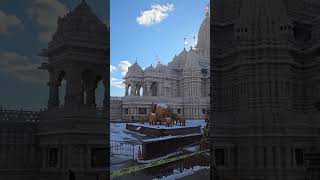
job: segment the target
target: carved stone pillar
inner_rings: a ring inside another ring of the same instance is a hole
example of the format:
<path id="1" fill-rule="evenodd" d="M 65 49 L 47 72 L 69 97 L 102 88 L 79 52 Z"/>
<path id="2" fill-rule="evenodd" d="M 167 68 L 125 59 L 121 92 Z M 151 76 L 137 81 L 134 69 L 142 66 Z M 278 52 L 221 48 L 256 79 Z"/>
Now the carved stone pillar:
<path id="1" fill-rule="evenodd" d="M 125 86 L 125 96 L 128 96 L 128 91 L 129 87 L 127 83 Z"/>
<path id="2" fill-rule="evenodd" d="M 48 108 L 49 110 L 55 108 L 55 107 L 59 107 L 60 102 L 59 99 L 59 90 L 60 82 L 57 81 L 56 77 L 54 72 L 50 71 L 50 79 L 48 83 L 47 84 L 49 87 L 49 93 Z"/>
<path id="3" fill-rule="evenodd" d="M 142 96 L 147 96 L 148 94 L 147 89 L 148 89 L 146 84 L 144 84 L 143 88 L 143 92 Z"/>
<path id="4" fill-rule="evenodd" d="M 89 74 L 88 72 L 84 78 L 86 97 L 86 106 L 89 107 L 96 107 L 95 98 L 95 91 L 97 87 L 97 84 L 96 75 L 91 72 Z"/>
<path id="5" fill-rule="evenodd" d="M 85 82 L 83 81 L 81 81 L 81 105 L 84 105 L 85 104 L 84 100 L 85 86 Z"/>
<path id="6" fill-rule="evenodd" d="M 141 85 L 137 85 L 136 87 L 137 89 L 136 90 L 136 94 L 137 96 L 141 96 L 140 91 Z"/>
<path id="7" fill-rule="evenodd" d="M 151 96 L 151 84 L 149 81 L 146 85 L 146 91 L 145 92 L 147 93 L 144 93 L 148 96 Z"/>
<path id="8" fill-rule="evenodd" d="M 95 89 L 91 89 L 87 91 L 87 100 L 86 98 L 87 106 L 90 107 L 96 107 L 95 98 Z"/>
<path id="9" fill-rule="evenodd" d="M 131 89 L 130 96 L 135 95 L 136 85 L 134 83 L 132 86 L 131 84 Z"/>

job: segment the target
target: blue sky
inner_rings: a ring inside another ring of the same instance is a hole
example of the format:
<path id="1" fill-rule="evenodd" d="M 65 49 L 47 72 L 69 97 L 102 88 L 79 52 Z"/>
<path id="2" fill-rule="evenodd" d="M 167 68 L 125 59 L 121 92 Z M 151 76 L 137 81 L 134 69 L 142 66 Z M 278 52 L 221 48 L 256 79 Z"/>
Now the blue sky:
<path id="1" fill-rule="evenodd" d="M 198 31 L 205 16 L 205 8 L 210 1 L 206 0 L 123 0 L 111 0 L 110 20 L 111 34 L 111 81 L 110 91 L 112 96 L 124 96 L 124 89 L 122 83 L 125 72 L 127 67 L 137 61 L 143 69 L 151 64 L 156 65 L 158 60 L 165 65 L 172 60 L 175 54 L 179 54 L 184 49 L 184 38 L 187 38 L 187 48 L 194 44 L 193 36 L 197 37 Z"/>
<path id="2" fill-rule="evenodd" d="M 46 85 L 47 79 L 47 73 L 36 68 L 45 60 L 37 56 L 41 49 L 47 47 L 47 43 L 56 28 L 57 17 L 63 15 L 69 10 L 74 8 L 81 0 L 0 0 L 0 87 L 0 106 L 8 107 L 12 108 L 16 107 L 18 108 L 23 107 L 27 109 L 37 109 L 46 107 L 48 96 L 48 89 Z M 88 3 L 99 18 L 105 22 L 109 13 L 109 9 L 107 0 L 87 0 Z"/>

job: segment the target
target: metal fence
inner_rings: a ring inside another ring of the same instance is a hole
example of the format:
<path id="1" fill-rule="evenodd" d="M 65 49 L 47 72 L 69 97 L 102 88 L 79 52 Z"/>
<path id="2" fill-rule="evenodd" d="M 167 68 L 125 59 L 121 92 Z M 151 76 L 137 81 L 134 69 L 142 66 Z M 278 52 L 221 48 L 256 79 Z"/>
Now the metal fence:
<path id="1" fill-rule="evenodd" d="M 111 140 L 110 143 L 110 149 L 111 155 L 116 155 L 131 156 L 133 160 L 134 158 L 134 142 L 128 141 L 117 141 Z"/>

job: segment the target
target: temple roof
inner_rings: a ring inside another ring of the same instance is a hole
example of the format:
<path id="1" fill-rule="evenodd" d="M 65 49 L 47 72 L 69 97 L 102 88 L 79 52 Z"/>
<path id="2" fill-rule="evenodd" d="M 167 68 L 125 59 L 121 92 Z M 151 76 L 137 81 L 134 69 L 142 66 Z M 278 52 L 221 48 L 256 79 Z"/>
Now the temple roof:
<path id="1" fill-rule="evenodd" d="M 200 72 L 201 70 L 201 68 L 199 64 L 199 56 L 197 56 L 194 50 L 191 50 L 187 53 L 186 60 L 183 71 L 187 73 L 192 72 Z"/>
<path id="2" fill-rule="evenodd" d="M 144 74 L 143 70 L 140 65 L 139 65 L 136 61 L 133 65 L 128 68 L 128 71 L 125 77 L 132 76 L 143 76 Z"/>
<path id="3" fill-rule="evenodd" d="M 72 10 L 62 17 L 58 17 L 58 25 L 57 30 L 54 34 L 51 41 L 49 43 L 49 49 L 54 49 L 61 45 L 67 43 L 72 44 L 77 44 L 80 46 L 88 47 L 92 46 L 101 48 L 101 44 L 107 45 L 107 39 L 108 29 L 106 25 L 92 12 L 90 6 L 85 2 L 87 1 L 82 0 L 81 3 Z"/>

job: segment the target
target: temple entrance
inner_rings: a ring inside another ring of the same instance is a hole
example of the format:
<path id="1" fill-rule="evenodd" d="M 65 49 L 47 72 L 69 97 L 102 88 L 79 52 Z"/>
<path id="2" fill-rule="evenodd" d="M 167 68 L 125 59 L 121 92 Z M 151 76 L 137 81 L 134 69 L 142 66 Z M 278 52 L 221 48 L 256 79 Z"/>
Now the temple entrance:
<path id="1" fill-rule="evenodd" d="M 92 71 L 88 70 L 87 70 L 82 73 L 81 87 L 82 103 L 82 104 L 87 106 L 88 107 L 101 107 L 103 106 L 104 92 L 104 88 L 102 80 L 102 76 L 98 75 Z"/>
<path id="2" fill-rule="evenodd" d="M 157 83 L 155 82 L 153 82 L 150 87 L 151 96 L 157 96 Z"/>

